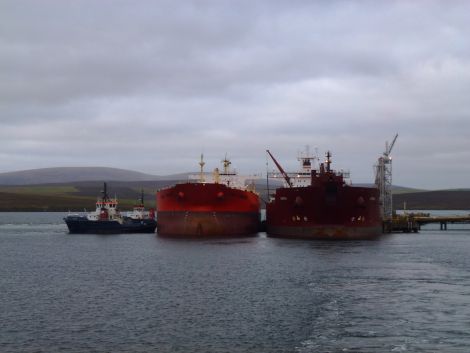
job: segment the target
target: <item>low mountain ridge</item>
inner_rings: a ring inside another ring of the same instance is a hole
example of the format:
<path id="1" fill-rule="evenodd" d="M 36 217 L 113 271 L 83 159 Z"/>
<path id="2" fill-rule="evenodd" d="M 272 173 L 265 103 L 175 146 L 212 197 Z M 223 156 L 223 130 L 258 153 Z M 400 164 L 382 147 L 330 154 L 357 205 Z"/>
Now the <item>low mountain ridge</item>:
<path id="1" fill-rule="evenodd" d="M 93 208 L 96 198 L 100 196 L 104 181 L 82 181 L 76 182 L 37 185 L 8 185 L 0 186 L 0 211 L 77 211 Z M 457 209 L 461 210 L 470 209 L 470 190 L 443 190 L 439 191 L 427 191 L 393 194 L 394 208 L 402 209 L 405 201 L 407 210 L 416 209 L 422 210 L 431 209 Z M 121 209 L 130 209 L 139 197 L 143 189 L 147 207 L 155 207 L 155 194 L 158 189 L 165 188 L 180 182 L 184 182 L 188 179 L 182 175 L 182 179 L 178 178 L 162 177 L 162 180 L 129 181 L 108 181 L 108 194 L 118 197 Z M 256 189 L 260 194 L 263 209 L 265 202 L 269 199 L 268 194 L 268 187 L 265 180 L 260 179 L 255 181 Z M 270 182 L 269 193 L 272 194 L 276 188 L 280 186 Z"/>
<path id="2" fill-rule="evenodd" d="M 454 189 L 452 190 L 441 190 L 421 192 L 415 192 L 396 194 L 393 195 L 393 203 L 395 209 L 402 209 L 405 207 L 410 210 L 470 210 L 470 190 Z"/>
<path id="3" fill-rule="evenodd" d="M 100 180 L 131 181 L 158 180 L 162 177 L 124 169 L 103 167 L 58 167 L 56 168 L 46 168 L 0 173 L 0 185 L 25 185 L 42 184 L 63 183 Z"/>

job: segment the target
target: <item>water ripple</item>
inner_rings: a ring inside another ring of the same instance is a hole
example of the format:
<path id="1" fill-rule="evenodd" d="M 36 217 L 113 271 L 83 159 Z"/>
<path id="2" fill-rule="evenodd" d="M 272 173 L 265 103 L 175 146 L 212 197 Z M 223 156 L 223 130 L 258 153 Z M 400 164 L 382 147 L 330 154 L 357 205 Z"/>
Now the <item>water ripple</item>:
<path id="1" fill-rule="evenodd" d="M 470 345 L 470 301 L 470 260 L 467 253 L 470 246 L 470 232 L 423 232 L 418 235 L 394 235 L 378 241 L 337 243 L 297 241 L 267 238 L 264 234 L 250 238 L 191 241 L 164 239 L 151 234 L 133 234 L 106 236 L 68 234 L 59 214 L 0 214 L 0 352 L 9 352 L 330 352 L 467 352 Z"/>

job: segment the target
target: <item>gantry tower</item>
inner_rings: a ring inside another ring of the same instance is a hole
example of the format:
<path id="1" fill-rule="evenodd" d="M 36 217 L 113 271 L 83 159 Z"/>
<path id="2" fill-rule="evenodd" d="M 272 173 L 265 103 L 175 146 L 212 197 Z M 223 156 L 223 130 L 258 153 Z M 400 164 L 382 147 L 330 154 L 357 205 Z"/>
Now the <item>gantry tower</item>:
<path id="1" fill-rule="evenodd" d="M 381 213 L 384 221 L 391 221 L 393 213 L 392 186 L 392 163 L 391 152 L 399 134 L 396 134 L 391 144 L 386 141 L 384 154 L 379 158 L 376 167 L 376 178 L 375 183 L 379 189 L 380 195 Z"/>

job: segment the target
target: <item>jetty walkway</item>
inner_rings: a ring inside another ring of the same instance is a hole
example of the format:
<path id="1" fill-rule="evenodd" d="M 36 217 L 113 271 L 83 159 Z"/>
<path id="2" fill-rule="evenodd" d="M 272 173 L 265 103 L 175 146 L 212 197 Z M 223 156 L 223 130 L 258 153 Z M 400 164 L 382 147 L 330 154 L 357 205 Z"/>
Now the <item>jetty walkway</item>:
<path id="1" fill-rule="evenodd" d="M 447 224 L 470 224 L 470 215 L 466 216 L 417 216 L 413 217 L 414 221 L 417 223 L 419 228 L 423 225 L 430 224 L 440 224 L 440 230 L 447 230 Z"/>
<path id="2" fill-rule="evenodd" d="M 439 224 L 441 230 L 448 230 L 448 224 L 470 224 L 470 215 L 436 216 L 430 216 L 429 214 L 417 213 L 407 213 L 409 214 L 395 215 L 392 220 L 386 221 L 384 223 L 383 229 L 385 233 L 396 232 L 406 232 L 404 233 L 418 232 L 423 225 L 432 224 Z"/>

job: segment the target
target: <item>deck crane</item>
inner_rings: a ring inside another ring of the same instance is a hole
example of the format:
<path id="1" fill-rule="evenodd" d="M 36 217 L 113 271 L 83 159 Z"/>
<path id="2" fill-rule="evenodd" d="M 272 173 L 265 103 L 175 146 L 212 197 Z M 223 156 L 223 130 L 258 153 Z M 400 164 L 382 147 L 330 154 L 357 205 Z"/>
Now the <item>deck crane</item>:
<path id="1" fill-rule="evenodd" d="M 397 139 L 398 135 L 397 133 L 390 144 L 386 140 L 385 149 L 382 155 L 378 160 L 376 167 L 376 176 L 375 183 L 379 189 L 380 195 L 381 210 L 383 221 L 391 221 L 392 217 L 393 210 L 392 195 L 392 163 L 391 152 Z"/>
<path id="2" fill-rule="evenodd" d="M 282 166 L 281 166 L 270 152 L 271 151 L 267 150 L 266 151 L 274 162 L 280 172 L 283 176 L 288 186 L 291 187 L 293 186 L 292 182 L 287 174 L 283 169 Z"/>

